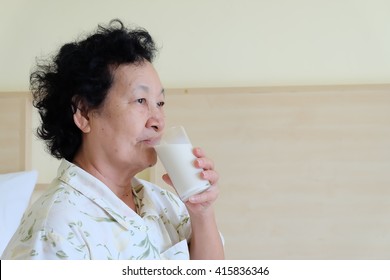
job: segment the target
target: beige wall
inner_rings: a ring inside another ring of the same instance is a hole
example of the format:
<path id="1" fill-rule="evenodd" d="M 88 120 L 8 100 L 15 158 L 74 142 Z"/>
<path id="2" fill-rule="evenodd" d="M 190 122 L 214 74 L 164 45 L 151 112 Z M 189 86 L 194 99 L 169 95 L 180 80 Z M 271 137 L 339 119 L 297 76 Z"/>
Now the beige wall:
<path id="1" fill-rule="evenodd" d="M 62 44 L 77 37 L 81 32 L 93 29 L 97 23 L 104 23 L 115 17 L 147 28 L 162 48 L 156 63 L 165 87 L 240 86 L 327 84 L 383 83 L 390 80 L 390 57 L 388 53 L 390 46 L 390 20 L 388 16 L 390 5 L 388 0 L 215 0 L 184 1 L 180 0 L 113 0 L 109 1 L 89 0 L 71 0 L 63 1 L 41 0 L 0 0 L 1 5 L 0 14 L 0 90 L 28 90 L 28 74 L 36 56 L 51 53 Z"/>

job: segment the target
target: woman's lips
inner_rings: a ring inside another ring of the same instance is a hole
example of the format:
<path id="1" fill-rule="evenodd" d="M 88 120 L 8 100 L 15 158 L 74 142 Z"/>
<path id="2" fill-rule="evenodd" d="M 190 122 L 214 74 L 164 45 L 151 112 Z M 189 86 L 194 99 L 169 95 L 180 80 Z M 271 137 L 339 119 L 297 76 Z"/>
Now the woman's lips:
<path id="1" fill-rule="evenodd" d="M 150 138 L 142 140 L 142 142 L 149 146 L 154 146 L 159 144 L 161 139 L 161 137 L 156 137 L 154 138 Z"/>

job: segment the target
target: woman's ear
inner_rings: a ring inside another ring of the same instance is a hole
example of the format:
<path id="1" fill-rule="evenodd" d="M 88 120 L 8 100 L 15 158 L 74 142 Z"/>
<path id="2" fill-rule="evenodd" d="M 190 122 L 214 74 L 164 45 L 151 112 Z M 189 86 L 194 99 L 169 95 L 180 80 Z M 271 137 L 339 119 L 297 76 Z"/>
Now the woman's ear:
<path id="1" fill-rule="evenodd" d="M 78 104 L 74 104 L 74 111 L 73 118 L 76 125 L 83 133 L 89 133 L 91 128 L 90 127 L 90 122 L 88 114 L 88 110 L 84 103 L 80 100 L 76 103 Z"/>

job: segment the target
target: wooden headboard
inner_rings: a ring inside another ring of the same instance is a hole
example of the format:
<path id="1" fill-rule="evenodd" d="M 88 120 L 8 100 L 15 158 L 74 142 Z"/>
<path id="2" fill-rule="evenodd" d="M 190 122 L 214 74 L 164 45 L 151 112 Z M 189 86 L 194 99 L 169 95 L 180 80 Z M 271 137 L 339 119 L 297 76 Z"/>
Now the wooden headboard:
<path id="1" fill-rule="evenodd" d="M 32 161 L 31 156 L 32 134 L 32 114 L 31 95 L 27 92 L 1 92 L 0 95 L 0 173 L 22 171 L 31 169 L 31 165 Z"/>

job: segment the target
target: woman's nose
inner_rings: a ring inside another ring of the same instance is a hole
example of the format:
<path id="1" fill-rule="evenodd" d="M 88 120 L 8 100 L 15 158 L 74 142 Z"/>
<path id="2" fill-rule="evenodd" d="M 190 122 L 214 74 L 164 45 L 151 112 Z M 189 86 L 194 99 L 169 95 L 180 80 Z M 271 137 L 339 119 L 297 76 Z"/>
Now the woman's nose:
<path id="1" fill-rule="evenodd" d="M 165 125 L 165 116 L 163 111 L 162 108 L 156 107 L 158 108 L 151 108 L 150 111 L 150 116 L 147 122 L 146 126 L 152 128 L 157 132 L 159 132 L 163 130 Z"/>

